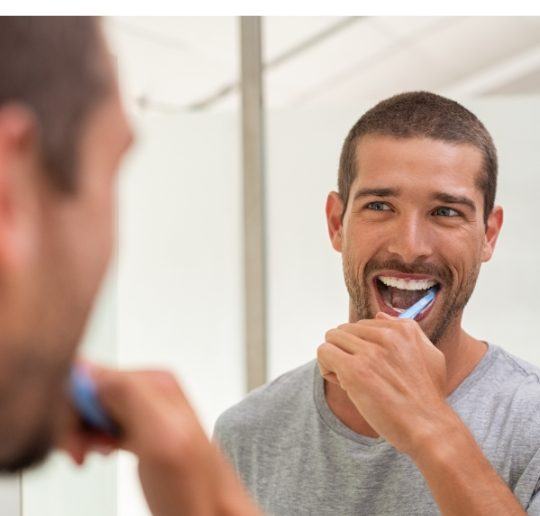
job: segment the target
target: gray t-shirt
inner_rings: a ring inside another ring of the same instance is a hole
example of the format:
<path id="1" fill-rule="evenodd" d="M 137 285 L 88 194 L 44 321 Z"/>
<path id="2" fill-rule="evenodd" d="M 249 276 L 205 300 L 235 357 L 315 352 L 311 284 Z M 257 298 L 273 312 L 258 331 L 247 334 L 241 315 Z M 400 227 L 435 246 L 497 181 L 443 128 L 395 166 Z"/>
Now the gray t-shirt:
<path id="1" fill-rule="evenodd" d="M 281 376 L 271 383 L 252 392 L 244 400 L 221 415 L 216 424 L 215 437 L 236 468 L 249 490 L 266 513 L 277 516 L 294 515 L 432 515 L 440 512 L 423 477 L 409 457 L 398 452 L 382 438 L 372 438 L 355 433 L 338 420 L 328 407 L 324 394 L 324 383 L 314 361 Z M 540 370 L 494 345 L 489 345 L 488 350 L 474 370 L 448 398 L 448 402 L 468 426 L 486 456 L 529 514 L 540 515 L 540 496 L 535 496 L 540 476 Z"/>

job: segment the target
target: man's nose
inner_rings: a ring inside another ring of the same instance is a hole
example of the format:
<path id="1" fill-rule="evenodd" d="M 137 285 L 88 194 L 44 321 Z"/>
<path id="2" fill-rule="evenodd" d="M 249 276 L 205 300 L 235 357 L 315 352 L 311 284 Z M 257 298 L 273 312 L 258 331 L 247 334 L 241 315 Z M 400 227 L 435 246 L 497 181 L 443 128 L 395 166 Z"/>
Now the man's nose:
<path id="1" fill-rule="evenodd" d="M 420 220 L 418 216 L 401 216 L 392 230 L 392 234 L 389 241 L 388 252 L 392 254 L 397 255 L 406 263 L 412 263 L 418 260 L 429 257 L 432 253 L 432 248 L 429 228 Z"/>

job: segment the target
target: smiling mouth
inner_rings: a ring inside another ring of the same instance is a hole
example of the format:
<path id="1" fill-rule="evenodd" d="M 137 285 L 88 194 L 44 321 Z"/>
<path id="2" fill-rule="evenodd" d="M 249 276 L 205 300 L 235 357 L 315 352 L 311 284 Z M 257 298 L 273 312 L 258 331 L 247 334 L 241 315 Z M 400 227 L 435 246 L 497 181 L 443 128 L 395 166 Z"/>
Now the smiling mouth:
<path id="1" fill-rule="evenodd" d="M 440 291 L 440 283 L 431 278 L 404 278 L 387 275 L 379 275 L 374 280 L 374 284 L 377 295 L 379 305 L 381 310 L 393 316 L 398 316 L 425 296 L 428 290 L 435 287 L 438 295 Z M 436 301 L 436 299 L 418 315 L 417 320 L 425 317 L 432 308 Z"/>

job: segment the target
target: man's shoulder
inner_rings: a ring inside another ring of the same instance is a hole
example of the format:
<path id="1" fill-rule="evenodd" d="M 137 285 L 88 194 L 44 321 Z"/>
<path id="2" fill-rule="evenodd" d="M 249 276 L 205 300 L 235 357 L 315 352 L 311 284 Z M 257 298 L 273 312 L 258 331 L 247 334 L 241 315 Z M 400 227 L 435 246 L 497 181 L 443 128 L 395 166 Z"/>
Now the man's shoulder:
<path id="1" fill-rule="evenodd" d="M 475 394 L 474 403 L 470 404 L 469 411 L 476 415 L 470 416 L 475 422 L 472 429 L 493 464 L 497 466 L 500 472 L 505 472 L 505 479 L 514 492 L 523 491 L 522 496 L 523 500 L 529 500 L 532 492 L 537 483 L 540 470 L 540 368 L 533 364 L 499 347 L 495 347 L 492 367 L 486 372 L 482 387 Z"/>
<path id="2" fill-rule="evenodd" d="M 488 404 L 488 409 L 493 413 L 504 414 L 505 424 L 511 424 L 516 428 L 528 428 L 528 435 L 532 432 L 538 437 L 540 445 L 540 367 L 520 358 L 500 347 L 494 346 L 494 359 L 491 367 L 480 381 L 479 388 L 475 394 L 476 404 L 479 399 Z"/>
<path id="3" fill-rule="evenodd" d="M 242 433 L 254 430 L 256 426 L 264 426 L 273 421 L 282 420 L 284 416 L 293 414 L 297 410 L 305 407 L 306 403 L 313 395 L 313 376 L 315 368 L 315 360 L 310 362 L 283 374 L 267 384 L 253 390 L 241 401 L 228 409 L 219 416 L 214 429 L 215 436 L 220 440 L 226 439 L 226 435 Z"/>
<path id="4" fill-rule="evenodd" d="M 535 376 L 538 383 L 540 386 L 540 367 L 529 362 L 511 353 L 500 347 L 496 347 L 502 357 L 506 360 L 515 373 L 523 377 L 528 376 Z"/>
<path id="5" fill-rule="evenodd" d="M 515 384 L 517 397 L 525 412 L 531 413 L 530 411 L 533 406 L 540 423 L 540 367 L 535 365 L 500 348 L 501 357 L 506 361 L 509 372 L 506 381 L 512 377 Z"/>
<path id="6" fill-rule="evenodd" d="M 494 346 L 495 358 L 495 373 L 502 391 L 513 387 L 518 387 L 520 391 L 533 393 L 540 403 L 540 367 L 533 364 L 513 354 L 498 346 Z"/>

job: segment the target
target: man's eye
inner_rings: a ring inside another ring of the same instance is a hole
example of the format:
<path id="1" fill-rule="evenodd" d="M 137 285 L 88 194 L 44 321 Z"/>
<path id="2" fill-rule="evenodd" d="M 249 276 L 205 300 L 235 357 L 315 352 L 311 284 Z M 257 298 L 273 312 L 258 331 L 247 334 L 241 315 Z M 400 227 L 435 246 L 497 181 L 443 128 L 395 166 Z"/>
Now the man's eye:
<path id="1" fill-rule="evenodd" d="M 437 216 L 448 217 L 455 217 L 461 215 L 458 211 L 448 207 L 442 207 L 435 209 L 432 213 Z"/>
<path id="2" fill-rule="evenodd" d="M 371 210 L 378 211 L 388 211 L 391 209 L 390 208 L 386 203 L 382 202 L 371 202 L 366 205 L 367 208 Z"/>

